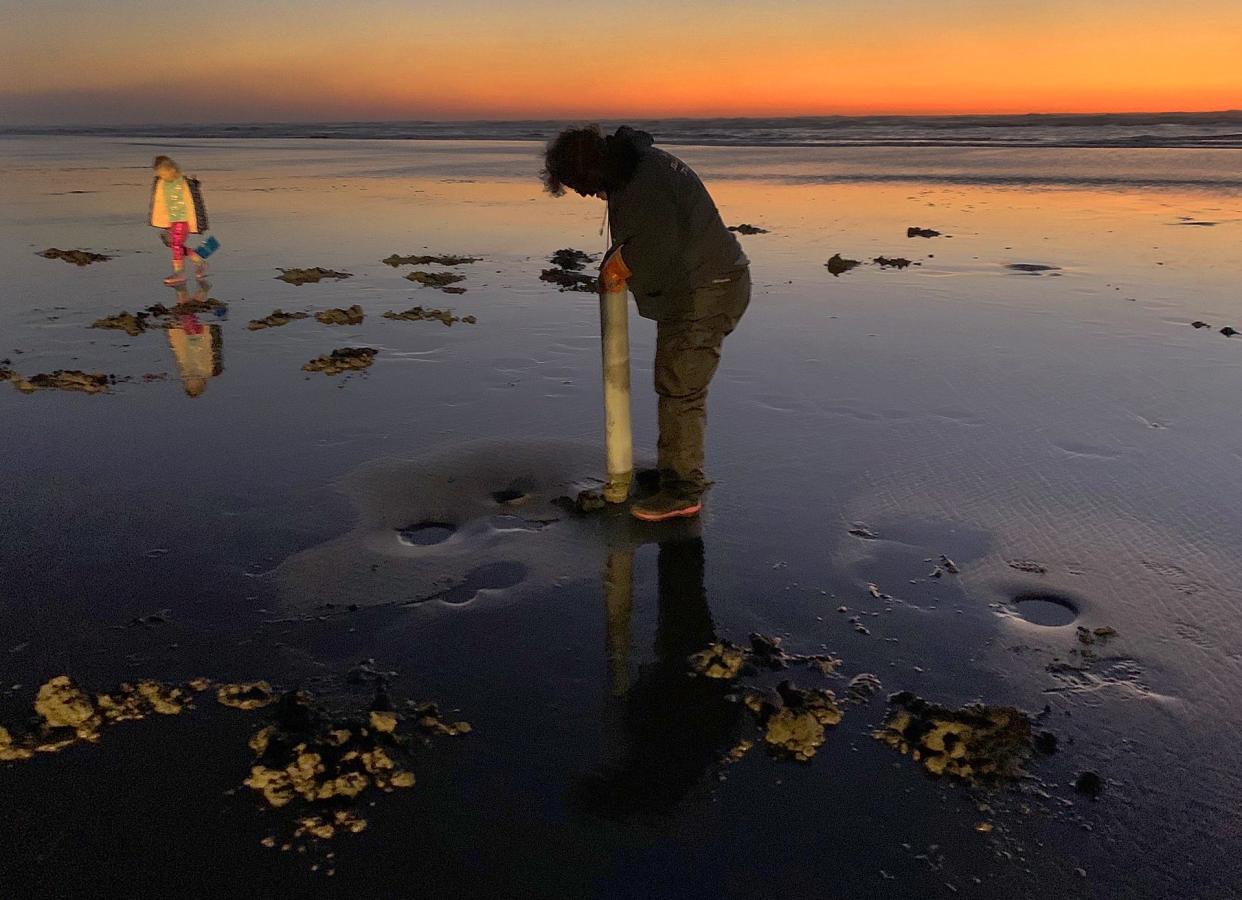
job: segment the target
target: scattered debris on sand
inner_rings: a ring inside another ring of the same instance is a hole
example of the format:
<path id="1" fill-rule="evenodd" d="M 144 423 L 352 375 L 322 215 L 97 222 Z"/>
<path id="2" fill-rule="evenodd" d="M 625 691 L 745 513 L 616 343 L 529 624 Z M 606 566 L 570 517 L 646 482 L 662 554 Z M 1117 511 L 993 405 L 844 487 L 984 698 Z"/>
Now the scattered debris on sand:
<path id="1" fill-rule="evenodd" d="M 364 313 L 360 305 L 355 304 L 347 309 L 333 308 L 315 313 L 315 319 L 322 324 L 331 325 L 358 325 L 364 320 Z"/>
<path id="2" fill-rule="evenodd" d="M 1237 335 L 1241 332 L 1230 326 L 1224 326 L 1220 331 L 1221 334 L 1227 337 L 1232 337 Z"/>
<path id="3" fill-rule="evenodd" d="M 904 258 L 897 257 L 893 258 L 883 256 L 879 256 L 873 259 L 874 263 L 882 268 L 894 268 L 903 269 L 911 265 L 911 260 Z"/>
<path id="4" fill-rule="evenodd" d="M 126 311 L 96 320 L 91 327 L 101 329 L 112 329 L 125 331 L 130 337 L 136 337 L 146 331 L 148 314 L 143 312 L 132 314 Z"/>
<path id="5" fill-rule="evenodd" d="M 1022 773 L 1022 764 L 1030 756 L 1032 744 L 1031 724 L 1028 716 L 1014 707 L 971 705 L 955 710 L 929 702 L 909 692 L 900 692 L 889 697 L 890 712 L 884 726 L 872 733 L 876 739 L 908 755 L 934 775 L 947 774 L 969 781 L 985 778 L 1018 778 Z"/>
<path id="6" fill-rule="evenodd" d="M 767 229 L 752 225 L 748 223 L 744 223 L 734 226 L 729 226 L 727 230 L 745 235 L 749 235 L 769 233 Z"/>
<path id="7" fill-rule="evenodd" d="M 101 254 L 79 249 L 73 250 L 64 250 L 57 248 L 48 248 L 36 254 L 46 259 L 60 259 L 66 262 L 82 267 L 93 263 L 111 260 L 112 256 Z"/>
<path id="8" fill-rule="evenodd" d="M 310 283 L 316 283 L 323 279 L 343 279 L 352 277 L 352 273 L 343 272 L 317 267 L 309 268 L 279 268 L 281 274 L 275 278 L 290 284 L 299 285 Z"/>
<path id="9" fill-rule="evenodd" d="M 302 367 L 305 372 L 322 372 L 328 375 L 334 375 L 344 372 L 369 368 L 372 364 L 374 358 L 378 351 L 372 348 L 347 348 L 334 349 L 330 354 L 321 356 L 309 361 Z"/>
<path id="10" fill-rule="evenodd" d="M 51 373 L 41 373 L 27 378 L 8 368 L 0 367 L 0 381 L 6 380 L 12 382 L 18 391 L 29 394 L 39 390 L 60 390 L 94 394 L 110 393 L 110 385 L 115 384 L 115 377 L 102 373 L 89 373 L 78 370 L 56 370 Z"/>
<path id="11" fill-rule="evenodd" d="M 1007 565 L 1015 570 L 1029 574 L 1047 574 L 1048 570 L 1045 566 L 1035 560 L 1018 559 L 1007 561 Z"/>
<path id="12" fill-rule="evenodd" d="M 384 318 L 392 320 L 423 321 L 439 321 L 449 327 L 455 322 L 460 322 L 468 324 L 477 324 L 477 318 L 472 315 L 461 317 L 454 316 L 449 310 L 445 310 L 416 306 L 402 312 L 388 311 L 383 314 Z"/>
<path id="13" fill-rule="evenodd" d="M 858 260 L 847 259 L 842 257 L 840 253 L 836 253 L 831 257 L 829 261 L 825 264 L 831 274 L 836 277 L 860 265 Z"/>
<path id="14" fill-rule="evenodd" d="M 941 236 L 941 232 L 931 229 L 924 228 L 913 226 L 907 227 L 907 238 L 921 237 L 922 238 L 933 238 Z"/>
<path id="15" fill-rule="evenodd" d="M 546 269 L 541 272 L 540 280 L 558 285 L 561 292 L 570 291 L 589 293 L 595 293 L 598 289 L 598 280 L 595 276 L 565 269 Z"/>
<path id="16" fill-rule="evenodd" d="M 1044 264 L 1022 263 L 1011 263 L 1004 267 L 1010 270 L 1030 274 L 1041 274 L 1047 272 L 1060 271 L 1060 267 Z"/>
<path id="17" fill-rule="evenodd" d="M 246 327 L 251 331 L 284 326 L 295 320 L 305 319 L 310 317 L 308 313 L 299 311 L 288 313 L 278 308 L 262 319 L 251 320 Z"/>
<path id="18" fill-rule="evenodd" d="M 414 255 L 402 256 L 395 253 L 380 261 L 393 268 L 403 265 L 424 265 L 433 264 L 447 266 L 455 266 L 475 263 L 480 261 L 480 258 L 466 256 L 448 255 Z"/>
<path id="19" fill-rule="evenodd" d="M 549 257 L 549 261 L 558 268 L 570 271 L 580 271 L 587 265 L 594 262 L 595 257 L 583 251 L 571 248 L 563 248 L 556 251 Z"/>
<path id="20" fill-rule="evenodd" d="M 459 274 L 442 272 L 433 273 L 419 270 L 409 273 L 404 278 L 417 283 L 425 287 L 437 288 L 449 293 L 464 293 L 465 289 L 450 287 L 456 283 L 465 280 L 465 276 Z"/>

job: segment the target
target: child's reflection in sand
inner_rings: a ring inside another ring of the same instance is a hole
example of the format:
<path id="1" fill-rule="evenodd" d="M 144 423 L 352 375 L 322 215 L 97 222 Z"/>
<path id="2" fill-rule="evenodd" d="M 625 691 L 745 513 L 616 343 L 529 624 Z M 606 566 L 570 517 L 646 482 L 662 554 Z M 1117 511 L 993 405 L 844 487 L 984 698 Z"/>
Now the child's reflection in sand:
<path id="1" fill-rule="evenodd" d="M 218 324 L 203 324 L 194 313 L 180 311 L 174 307 L 172 322 L 166 332 L 170 347 L 176 360 L 186 395 L 192 397 L 199 397 L 205 391 L 209 380 L 223 371 L 222 354 L 222 330 Z M 184 309 L 207 300 L 208 284 L 201 282 L 192 294 L 183 286 L 176 289 L 177 307 Z"/>

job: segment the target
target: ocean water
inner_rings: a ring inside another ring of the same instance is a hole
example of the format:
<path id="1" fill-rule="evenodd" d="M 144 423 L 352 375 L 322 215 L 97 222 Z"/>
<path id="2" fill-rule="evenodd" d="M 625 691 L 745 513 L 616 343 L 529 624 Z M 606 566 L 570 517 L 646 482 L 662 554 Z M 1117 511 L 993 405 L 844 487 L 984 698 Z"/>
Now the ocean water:
<path id="1" fill-rule="evenodd" d="M 663 144 L 720 146 L 939 147 L 1151 147 L 1242 148 L 1242 110 L 1201 113 L 1062 115 L 1051 114 L 972 116 L 854 116 L 759 118 L 679 118 L 599 122 L 608 129 L 625 123 L 649 131 Z M 559 120 L 527 121 L 422 121 L 307 123 L 174 124 L 141 126 L 0 128 L 0 133 L 138 136 L 167 139 L 201 137 L 474 140 L 543 140 L 569 123 Z"/>
<path id="2" fill-rule="evenodd" d="M 116 726 L 95 744 L 0 767 L 0 815 L 15 827 L 0 850 L 0 894 L 19 897 L 250 895 L 405 897 L 450 890 L 465 896 L 730 897 L 784 896 L 1233 897 L 1242 871 L 1222 849 L 1237 838 L 1242 539 L 1242 340 L 1220 330 L 1242 326 L 1241 151 L 1219 148 L 682 146 L 677 150 L 705 179 L 727 220 L 768 229 L 743 238 L 756 285 L 751 308 L 727 344 L 710 400 L 709 470 L 716 483 L 697 529 L 645 533 L 611 517 L 575 520 L 548 501 L 601 473 L 598 303 L 539 281 L 556 248 L 603 249 L 599 202 L 539 192 L 539 140 L 358 140 L 127 135 L 11 135 L 0 142 L 0 360 L 26 376 L 69 367 L 118 375 L 110 394 L 22 393 L 0 382 L 0 725 L 24 722 L 39 684 L 63 673 L 95 692 L 135 679 L 258 679 L 365 707 L 374 688 L 347 680 L 360 662 L 385 673 L 394 699 L 435 699 L 475 731 L 418 751 L 415 788 L 363 804 L 368 830 L 332 841 L 334 876 L 324 875 L 324 847 L 285 853 L 260 844 L 290 823 L 243 788 L 256 718 L 203 701 L 193 713 Z M 883 690 L 846 712 L 807 764 L 756 749 L 734 765 L 719 760 L 748 731 L 727 695 L 686 677 L 686 653 L 716 638 L 744 644 L 753 631 L 780 637 L 791 651 L 839 656 L 841 678 L 772 673 L 846 696 L 850 677 L 875 674 Z M 168 151 L 201 178 L 220 249 L 204 292 L 228 307 L 204 317 L 218 365 L 195 397 L 168 333 L 92 329 L 97 318 L 178 299 L 162 283 L 167 254 L 145 221 L 150 156 Z M 1059 742 L 1020 782 L 975 790 L 931 775 L 871 735 L 896 690 L 955 707 L 975 701 L 1024 708 Z M 469 253 L 461 296 L 415 286 L 380 261 L 392 253 Z M 635 438 L 640 459 L 655 447 L 651 322 L 632 319 Z M 367 318 L 353 327 L 304 320 L 258 332 L 246 324 L 277 309 L 312 312 L 357 303 Z M 365 374 L 330 377 L 301 371 L 306 360 L 345 346 L 379 350 Z M 385 320 L 382 314 L 420 304 L 478 317 L 477 325 Z M 296 286 L 276 280 L 277 267 L 316 265 L 352 273 L 351 279 Z M 46 247 L 91 249 L 115 258 L 81 268 L 35 255 Z M 1086 770 L 1105 779 L 1096 801 L 1073 790 Z M 862 264 L 836 278 L 823 265 L 836 252 Z M 513 489 L 532 497 L 515 508 L 493 496 Z M 1085 645 L 1077 628 L 1117 633 Z M 878 256 L 909 258 L 907 268 L 881 268 Z M 911 225 L 942 232 L 933 239 L 906 237 Z M 943 553 L 960 571 L 933 575 Z"/>

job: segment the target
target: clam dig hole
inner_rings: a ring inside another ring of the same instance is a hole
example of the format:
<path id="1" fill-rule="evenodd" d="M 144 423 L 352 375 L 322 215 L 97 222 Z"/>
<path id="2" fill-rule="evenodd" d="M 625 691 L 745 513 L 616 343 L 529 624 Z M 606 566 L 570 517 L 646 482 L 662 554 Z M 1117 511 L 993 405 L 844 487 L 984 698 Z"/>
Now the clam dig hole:
<path id="1" fill-rule="evenodd" d="M 1078 618 L 1078 608 L 1074 602 L 1063 596 L 1042 594 L 1023 594 L 1014 598 L 1013 604 L 1019 616 L 1030 623 L 1043 626 L 1054 627 L 1072 624 Z"/>
<path id="2" fill-rule="evenodd" d="M 414 546 L 428 546 L 442 543 L 455 533 L 455 527 L 449 524 L 440 522 L 422 522 L 402 528 L 397 530 L 398 538 L 402 544 Z"/>

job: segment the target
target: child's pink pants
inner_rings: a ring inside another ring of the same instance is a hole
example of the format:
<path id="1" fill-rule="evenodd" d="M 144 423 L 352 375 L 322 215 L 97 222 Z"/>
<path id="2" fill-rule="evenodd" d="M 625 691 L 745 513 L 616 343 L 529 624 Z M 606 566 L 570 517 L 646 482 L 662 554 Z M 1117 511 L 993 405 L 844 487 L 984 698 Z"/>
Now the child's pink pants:
<path id="1" fill-rule="evenodd" d="M 189 232 L 189 224 L 185 221 L 172 222 L 167 230 L 174 263 L 183 261 L 185 254 L 185 242 Z"/>

